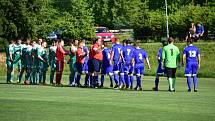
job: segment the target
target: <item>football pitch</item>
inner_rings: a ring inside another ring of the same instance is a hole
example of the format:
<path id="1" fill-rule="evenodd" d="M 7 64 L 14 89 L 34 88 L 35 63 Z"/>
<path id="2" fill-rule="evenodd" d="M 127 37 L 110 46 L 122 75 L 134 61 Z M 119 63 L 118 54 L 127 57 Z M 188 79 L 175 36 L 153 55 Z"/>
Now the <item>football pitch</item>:
<path id="1" fill-rule="evenodd" d="M 129 91 L 110 89 L 107 88 L 103 89 L 99 89 L 62 87 L 30 85 L 5 84 L 5 77 L 1 75 L 0 80 L 0 121 L 121 121 L 186 121 L 215 121 L 215 80 L 212 78 L 200 78 L 198 85 L 198 92 L 187 93 L 187 86 L 185 78 L 178 78 L 176 85 L 176 92 L 167 92 L 168 87 L 166 79 L 163 77 L 160 82 L 160 91 L 158 92 L 151 91 L 154 84 L 154 77 L 145 77 L 142 79 L 143 91 Z M 68 75 L 64 75 L 63 79 L 65 84 L 68 83 Z M 109 79 L 105 78 L 105 86 L 109 87 Z"/>

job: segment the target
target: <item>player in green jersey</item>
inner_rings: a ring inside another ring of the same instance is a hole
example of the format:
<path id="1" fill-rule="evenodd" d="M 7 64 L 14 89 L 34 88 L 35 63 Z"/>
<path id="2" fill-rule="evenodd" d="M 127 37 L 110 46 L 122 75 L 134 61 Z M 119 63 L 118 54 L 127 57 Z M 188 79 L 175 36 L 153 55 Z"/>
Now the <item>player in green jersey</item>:
<path id="1" fill-rule="evenodd" d="M 13 70 L 17 69 L 18 71 L 17 83 L 20 83 L 21 81 L 21 75 L 22 77 L 21 70 L 22 65 L 21 62 L 22 48 L 22 40 L 20 39 L 18 39 L 16 44 L 14 46 L 13 63 Z"/>
<path id="2" fill-rule="evenodd" d="M 76 63 L 76 54 L 78 42 L 78 40 L 70 40 L 70 46 L 71 44 L 70 51 L 70 58 L 68 62 L 68 63 L 70 66 L 70 77 L 69 75 L 70 80 L 69 85 L 72 86 L 76 86 L 75 76 L 76 74 L 76 70 L 77 70 L 75 65 Z"/>
<path id="3" fill-rule="evenodd" d="M 32 61 L 31 70 L 32 68 L 31 74 L 30 81 L 31 79 L 31 84 L 37 84 L 38 77 L 37 76 L 37 63 L 38 59 L 37 54 L 37 46 L 38 46 L 35 40 L 33 40 L 32 43 L 31 57 Z"/>
<path id="4" fill-rule="evenodd" d="M 178 65 L 180 61 L 180 52 L 178 48 L 174 44 L 174 40 L 171 36 L 169 39 L 168 37 L 168 42 L 169 44 L 163 48 L 162 55 L 162 66 L 166 68 L 168 81 L 169 83 L 169 87 L 171 92 L 174 91 L 175 91 L 176 75 L 176 70 Z"/>
<path id="5" fill-rule="evenodd" d="M 10 46 L 9 44 L 6 48 L 6 58 L 7 72 L 7 83 L 12 83 L 13 81 L 13 58 L 14 48 L 15 42 L 16 41 L 12 40 L 10 42 Z"/>
<path id="6" fill-rule="evenodd" d="M 48 61 L 49 59 L 50 71 L 50 84 L 52 84 L 53 86 L 54 82 L 54 77 L 56 70 L 56 54 L 57 44 L 57 40 L 54 40 L 53 43 L 53 45 L 49 47 L 49 56 L 47 57 L 49 57 Z"/>
<path id="7" fill-rule="evenodd" d="M 24 45 L 23 43 L 22 52 L 21 60 L 22 62 L 22 68 L 20 74 L 20 78 L 21 78 L 25 70 L 26 74 L 25 72 L 25 79 L 24 83 L 27 84 L 29 84 L 29 80 L 31 72 L 31 64 L 32 66 L 31 61 L 32 63 L 31 54 L 32 46 L 30 45 L 31 43 L 30 39 L 26 39 L 26 43 Z"/>
<path id="8" fill-rule="evenodd" d="M 48 44 L 44 41 L 43 40 L 41 47 L 37 52 L 38 57 L 39 61 L 39 84 L 45 84 L 43 85 L 47 84 L 45 82 L 46 78 L 46 74 L 48 67 L 48 57 L 47 50 L 45 49 L 47 45 Z"/>

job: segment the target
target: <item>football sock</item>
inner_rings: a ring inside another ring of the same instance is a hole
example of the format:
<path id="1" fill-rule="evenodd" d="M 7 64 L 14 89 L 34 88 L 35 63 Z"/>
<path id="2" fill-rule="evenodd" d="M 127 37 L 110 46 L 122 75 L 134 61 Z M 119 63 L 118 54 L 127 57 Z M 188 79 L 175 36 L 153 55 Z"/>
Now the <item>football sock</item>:
<path id="1" fill-rule="evenodd" d="M 93 77 L 94 76 L 90 75 L 90 85 L 93 86 Z"/>
<path id="2" fill-rule="evenodd" d="M 54 79 L 55 70 L 51 70 L 50 75 L 50 84 L 52 84 Z"/>
<path id="3" fill-rule="evenodd" d="M 172 86 L 173 84 L 173 88 L 175 91 L 176 79 L 177 78 L 173 78 L 173 82 Z"/>
<path id="4" fill-rule="evenodd" d="M 125 73 L 124 78 L 127 89 L 129 86 L 130 79 L 127 73 Z"/>
<path id="5" fill-rule="evenodd" d="M 101 84 L 103 87 L 104 81 L 104 75 L 101 75 Z"/>
<path id="6" fill-rule="evenodd" d="M 159 81 L 159 77 L 156 77 L 155 82 L 155 88 L 158 88 Z"/>
<path id="7" fill-rule="evenodd" d="M 134 76 L 132 76 L 134 75 L 130 76 L 130 83 L 133 88 L 134 80 Z"/>
<path id="8" fill-rule="evenodd" d="M 43 84 L 45 84 L 46 80 L 46 71 L 44 71 L 43 74 Z"/>
<path id="9" fill-rule="evenodd" d="M 85 85 L 89 85 L 89 76 L 90 75 L 86 74 L 85 79 Z"/>
<path id="10" fill-rule="evenodd" d="M 69 76 L 70 80 L 70 84 L 72 84 L 74 82 L 75 78 L 75 72 L 73 71 L 71 71 Z"/>
<path id="11" fill-rule="evenodd" d="M 197 89 L 197 76 L 193 76 L 194 89 Z"/>
<path id="12" fill-rule="evenodd" d="M 116 85 L 118 85 L 118 81 L 119 77 L 118 74 L 114 74 L 114 80 Z"/>
<path id="13" fill-rule="evenodd" d="M 109 75 L 111 85 L 112 83 L 113 85 L 113 76 L 111 75 Z"/>
<path id="14" fill-rule="evenodd" d="M 76 83 L 79 85 L 80 84 L 81 76 L 80 74 L 77 75 L 77 79 Z"/>
<path id="15" fill-rule="evenodd" d="M 170 89 L 172 92 L 173 88 L 173 79 L 171 78 L 168 79 Z"/>
<path id="16" fill-rule="evenodd" d="M 191 90 L 191 84 L 192 86 L 191 81 L 191 77 L 189 76 L 187 76 L 187 80 L 188 90 Z"/>
<path id="17" fill-rule="evenodd" d="M 124 83 L 124 75 L 122 74 L 120 74 L 120 85 L 121 87 Z"/>
<path id="18" fill-rule="evenodd" d="M 137 86 L 136 84 L 137 89 L 139 87 L 141 87 L 141 76 L 136 76 Z"/>

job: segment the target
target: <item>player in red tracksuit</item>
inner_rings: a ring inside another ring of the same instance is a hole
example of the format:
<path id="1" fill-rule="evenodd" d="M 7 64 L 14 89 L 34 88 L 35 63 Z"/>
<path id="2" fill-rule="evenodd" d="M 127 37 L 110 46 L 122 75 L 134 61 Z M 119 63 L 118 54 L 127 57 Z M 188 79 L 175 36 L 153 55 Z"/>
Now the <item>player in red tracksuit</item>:
<path id="1" fill-rule="evenodd" d="M 56 85 L 61 85 L 61 80 L 64 67 L 64 55 L 68 54 L 69 53 L 65 51 L 63 47 L 64 45 L 64 41 L 63 40 L 59 40 L 57 45 L 56 54 Z"/>

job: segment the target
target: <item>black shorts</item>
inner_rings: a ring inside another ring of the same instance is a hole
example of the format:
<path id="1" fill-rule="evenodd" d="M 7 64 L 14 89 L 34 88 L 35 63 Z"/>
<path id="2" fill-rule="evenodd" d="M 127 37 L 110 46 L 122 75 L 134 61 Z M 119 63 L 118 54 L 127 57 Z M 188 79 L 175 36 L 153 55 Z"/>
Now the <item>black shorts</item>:
<path id="1" fill-rule="evenodd" d="M 76 63 L 77 72 L 80 74 L 82 74 L 83 68 L 83 64 L 79 62 Z"/>
<path id="2" fill-rule="evenodd" d="M 170 78 L 176 78 L 176 72 L 177 68 L 170 68 L 166 67 L 167 77 Z"/>
<path id="3" fill-rule="evenodd" d="M 100 72 L 100 67 L 101 69 L 102 62 L 96 59 L 91 59 L 93 60 L 89 60 L 88 63 L 88 71 L 92 73 L 95 71 L 96 72 Z"/>

